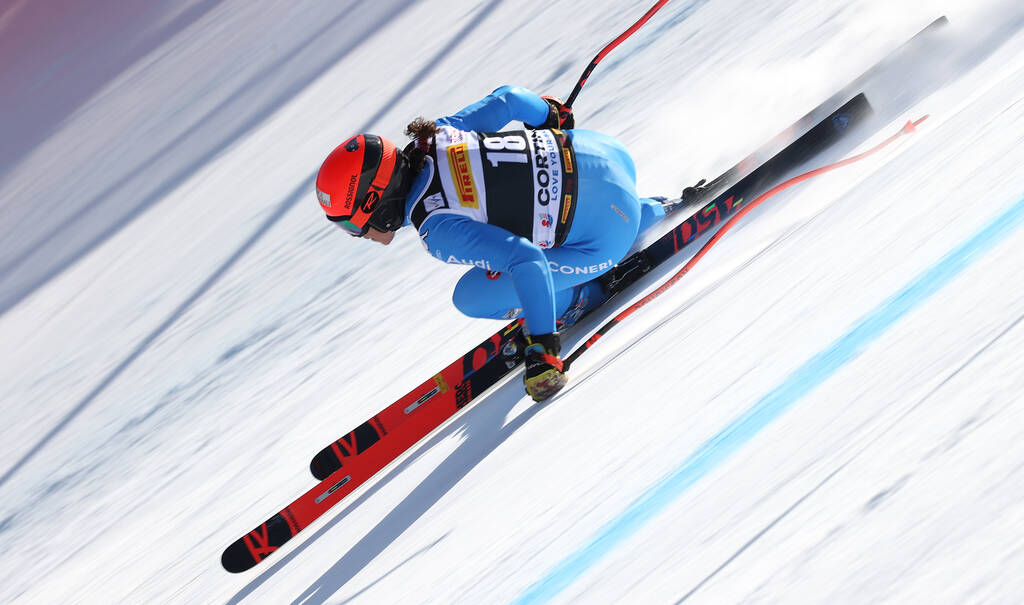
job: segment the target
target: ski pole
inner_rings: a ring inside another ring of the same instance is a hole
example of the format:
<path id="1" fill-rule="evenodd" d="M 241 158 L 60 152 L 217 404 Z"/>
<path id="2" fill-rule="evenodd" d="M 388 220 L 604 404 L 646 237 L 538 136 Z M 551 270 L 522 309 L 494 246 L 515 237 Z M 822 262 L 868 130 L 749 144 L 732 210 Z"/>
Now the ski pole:
<path id="1" fill-rule="evenodd" d="M 780 192 L 806 180 L 851 164 L 876 153 L 902 136 L 916 132 L 916 127 L 929 117 L 925 116 L 915 121 L 908 121 L 898 132 L 869 150 L 834 163 L 823 166 L 803 173 L 779 184 L 757 197 L 744 207 L 721 227 L 689 261 L 675 274 L 651 293 L 636 302 L 599 328 L 591 337 L 565 358 L 563 365 L 565 370 L 604 335 L 627 317 L 665 292 L 692 269 L 736 222 L 757 206 Z"/>
<path id="2" fill-rule="evenodd" d="M 564 104 L 565 108 L 571 108 L 576 98 L 589 77 L 591 73 L 601 60 L 624 40 L 629 37 L 639 29 L 661 8 L 670 0 L 660 0 L 650 9 L 635 23 L 623 33 L 607 45 L 594 57 L 581 76 L 570 94 Z"/>

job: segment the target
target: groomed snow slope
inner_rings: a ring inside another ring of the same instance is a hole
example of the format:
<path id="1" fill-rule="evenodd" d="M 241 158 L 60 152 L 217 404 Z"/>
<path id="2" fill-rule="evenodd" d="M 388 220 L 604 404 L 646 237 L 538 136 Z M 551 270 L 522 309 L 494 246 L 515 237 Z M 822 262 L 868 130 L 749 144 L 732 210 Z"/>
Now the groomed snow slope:
<path id="1" fill-rule="evenodd" d="M 732 165 L 942 13 L 951 19 L 938 52 L 903 76 L 865 83 L 882 123 L 863 149 L 928 113 L 920 132 L 864 162 L 793 188 L 749 215 L 677 286 L 606 337 L 573 368 L 573 386 L 548 406 L 531 404 L 516 375 L 250 573 L 229 575 L 219 565 L 221 549 L 311 486 L 308 457 L 484 338 L 497 324 L 460 316 L 448 299 L 462 268 L 437 263 L 404 231 L 388 249 L 341 235 L 324 220 L 312 194 L 313 173 L 329 150 L 356 131 L 373 131 L 398 140 L 411 117 L 450 114 L 505 82 L 564 96 L 594 52 L 650 7 L 651 0 L 575 2 L 244 2 L 240 0 L 134 3 L 116 0 L 89 14 L 69 2 L 15 2 L 0 10 L 0 33 L 3 142 L 0 170 L 0 462 L 0 601 L 20 603 L 918 603 L 1017 603 L 1024 594 L 1024 253 L 1024 10 L 1017 1 L 953 2 L 675 0 L 599 66 L 576 105 L 579 124 L 620 137 L 636 156 L 641 194 L 668 194 Z"/>

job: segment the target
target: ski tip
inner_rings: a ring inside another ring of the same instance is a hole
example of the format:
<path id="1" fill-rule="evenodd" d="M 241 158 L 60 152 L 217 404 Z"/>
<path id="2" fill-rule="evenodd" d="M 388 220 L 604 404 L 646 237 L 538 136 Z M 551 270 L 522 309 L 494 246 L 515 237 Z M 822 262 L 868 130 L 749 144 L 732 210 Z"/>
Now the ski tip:
<path id="1" fill-rule="evenodd" d="M 313 477 L 319 481 L 322 481 L 342 467 L 341 463 L 329 447 L 323 450 L 313 457 L 309 466 L 310 471 Z"/>
<path id="2" fill-rule="evenodd" d="M 221 559 L 221 563 L 225 570 L 231 573 L 240 573 L 248 570 L 257 564 L 241 538 L 229 546 L 223 553 Z"/>

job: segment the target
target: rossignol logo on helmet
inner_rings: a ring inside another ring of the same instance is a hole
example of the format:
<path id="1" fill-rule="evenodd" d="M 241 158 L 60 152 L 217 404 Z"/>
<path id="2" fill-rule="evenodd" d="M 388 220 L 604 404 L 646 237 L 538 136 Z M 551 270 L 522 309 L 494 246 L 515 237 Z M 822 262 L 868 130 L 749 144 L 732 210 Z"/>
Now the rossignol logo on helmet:
<path id="1" fill-rule="evenodd" d="M 316 192 L 318 200 L 321 205 L 326 208 L 331 208 L 331 200 L 330 195 L 324 192 L 317 188 Z"/>
<path id="2" fill-rule="evenodd" d="M 372 213 L 378 202 L 380 198 L 379 192 L 375 191 L 370 191 L 363 202 L 360 209 L 364 212 L 368 214 Z"/>
<path id="3" fill-rule="evenodd" d="M 358 183 L 358 175 L 352 175 L 350 177 L 346 192 L 344 207 L 344 210 L 349 211 L 353 208 L 355 193 Z"/>

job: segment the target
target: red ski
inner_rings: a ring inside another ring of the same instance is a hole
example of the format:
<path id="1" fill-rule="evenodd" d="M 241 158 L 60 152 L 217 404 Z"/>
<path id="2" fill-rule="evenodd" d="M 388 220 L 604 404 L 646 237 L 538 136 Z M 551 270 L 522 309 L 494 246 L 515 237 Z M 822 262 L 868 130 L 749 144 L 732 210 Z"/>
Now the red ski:
<path id="1" fill-rule="evenodd" d="M 525 344 L 520 321 L 507 325 L 469 352 L 343 437 L 322 450 L 313 459 L 310 468 L 321 482 L 268 520 L 229 546 L 222 555 L 222 564 L 229 572 L 241 572 L 256 565 L 341 500 L 391 463 L 521 364 Z M 859 94 L 831 113 L 769 160 L 740 178 L 708 203 L 684 204 L 686 219 L 649 246 L 619 263 L 608 275 L 604 282 L 613 296 L 634 283 L 642 276 L 728 217 L 786 173 L 842 138 L 872 112 L 865 96 Z M 716 192 L 704 190 L 705 199 Z"/>
<path id="2" fill-rule="evenodd" d="M 229 546 L 222 555 L 222 564 L 227 571 L 238 573 L 254 566 L 430 433 L 521 362 L 523 345 L 520 321 L 514 321 L 437 374 L 327 448 L 313 460 L 313 471 L 333 466 L 320 483 L 259 526 Z"/>

